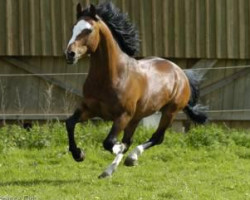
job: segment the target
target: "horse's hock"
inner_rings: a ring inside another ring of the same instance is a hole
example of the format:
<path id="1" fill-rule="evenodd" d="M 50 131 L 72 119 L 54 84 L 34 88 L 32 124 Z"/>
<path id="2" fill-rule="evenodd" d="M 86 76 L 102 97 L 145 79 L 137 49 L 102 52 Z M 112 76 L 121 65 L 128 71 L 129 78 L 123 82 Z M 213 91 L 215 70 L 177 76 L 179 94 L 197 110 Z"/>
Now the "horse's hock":
<path id="1" fill-rule="evenodd" d="M 158 113 L 143 119 L 142 121 L 142 125 L 146 127 L 153 128 L 157 128 L 158 125 L 160 120 L 161 114 L 162 113 Z M 179 133 L 185 133 L 187 130 L 187 124 L 188 120 L 178 120 L 178 119 L 174 121 L 171 127 L 171 131 L 172 130 Z"/>

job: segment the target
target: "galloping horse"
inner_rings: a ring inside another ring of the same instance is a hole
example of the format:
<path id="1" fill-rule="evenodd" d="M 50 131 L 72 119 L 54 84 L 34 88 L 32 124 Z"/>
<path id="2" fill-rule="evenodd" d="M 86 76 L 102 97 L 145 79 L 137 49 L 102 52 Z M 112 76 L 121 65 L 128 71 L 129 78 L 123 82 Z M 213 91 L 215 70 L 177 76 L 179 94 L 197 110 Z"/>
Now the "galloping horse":
<path id="1" fill-rule="evenodd" d="M 156 57 L 139 60 L 132 58 L 137 52 L 139 48 L 139 44 L 138 33 L 128 19 L 127 15 L 121 13 L 119 9 L 110 3 L 103 3 L 97 6 L 91 5 L 84 10 L 80 4 L 77 5 L 77 21 L 73 29 L 73 34 L 65 53 L 68 64 L 75 64 L 81 58 L 86 55 L 90 55 L 90 66 L 89 73 L 83 88 L 84 99 L 81 105 L 70 118 L 66 120 L 66 126 L 68 134 L 69 144 L 69 148 L 75 161 L 79 162 L 84 160 L 85 156 L 83 151 L 77 147 L 74 137 L 74 129 L 76 124 L 80 122 L 84 122 L 93 117 L 100 117 L 105 120 L 113 120 L 113 125 L 107 137 L 103 143 L 105 149 L 116 155 L 115 159 L 99 177 L 102 178 L 112 175 L 132 143 L 132 137 L 140 120 L 160 110 L 162 114 L 159 126 L 151 138 L 146 142 L 136 147 L 128 156 L 125 161 L 125 165 L 132 166 L 136 164 L 139 156 L 147 149 L 151 147 L 162 143 L 166 129 L 170 126 L 177 113 L 182 110 L 187 114 L 190 119 L 197 123 L 203 124 L 207 121 L 207 117 L 203 110 L 197 104 L 199 93 L 198 83 L 200 77 L 191 71 L 184 71 L 170 61 Z M 121 144 L 117 140 L 118 134 L 123 131 L 125 132 Z"/>

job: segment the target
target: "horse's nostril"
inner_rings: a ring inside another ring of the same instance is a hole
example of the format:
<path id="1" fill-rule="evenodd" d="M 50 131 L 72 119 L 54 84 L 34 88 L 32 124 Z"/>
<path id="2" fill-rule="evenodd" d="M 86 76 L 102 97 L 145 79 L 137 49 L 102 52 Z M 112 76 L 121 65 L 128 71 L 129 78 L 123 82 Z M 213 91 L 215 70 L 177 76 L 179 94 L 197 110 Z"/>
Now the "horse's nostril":
<path id="1" fill-rule="evenodd" d="M 68 55 L 70 58 L 74 58 L 75 56 L 75 52 L 71 51 L 69 53 L 68 51 Z"/>

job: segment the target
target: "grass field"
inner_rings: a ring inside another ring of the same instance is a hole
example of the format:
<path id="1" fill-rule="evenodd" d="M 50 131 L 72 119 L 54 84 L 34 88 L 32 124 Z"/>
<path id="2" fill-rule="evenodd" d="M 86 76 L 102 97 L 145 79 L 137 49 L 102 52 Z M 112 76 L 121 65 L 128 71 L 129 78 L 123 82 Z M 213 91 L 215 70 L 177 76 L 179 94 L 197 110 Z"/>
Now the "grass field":
<path id="1" fill-rule="evenodd" d="M 164 143 L 145 152 L 140 159 L 138 166 L 130 168 L 121 165 L 111 178 L 100 180 L 97 177 L 114 158 L 110 153 L 103 151 L 102 142 L 110 128 L 110 124 L 95 124 L 89 123 L 83 126 L 79 125 L 76 131 L 77 141 L 80 147 L 83 147 L 86 153 L 86 160 L 82 163 L 75 163 L 68 152 L 66 134 L 63 124 L 56 123 L 42 126 L 34 126 L 30 133 L 16 126 L 8 126 L 0 129 L 0 199 L 60 199 L 84 199 L 88 200 L 115 199 L 137 200 L 150 199 L 164 199 L 203 200 L 210 199 L 219 200 L 226 199 L 239 200 L 250 199 L 250 133 L 246 131 L 232 130 L 212 125 L 192 129 L 189 134 L 184 134 L 168 132 Z M 135 144 L 142 143 L 152 134 L 152 130 L 139 127 L 134 139 Z"/>

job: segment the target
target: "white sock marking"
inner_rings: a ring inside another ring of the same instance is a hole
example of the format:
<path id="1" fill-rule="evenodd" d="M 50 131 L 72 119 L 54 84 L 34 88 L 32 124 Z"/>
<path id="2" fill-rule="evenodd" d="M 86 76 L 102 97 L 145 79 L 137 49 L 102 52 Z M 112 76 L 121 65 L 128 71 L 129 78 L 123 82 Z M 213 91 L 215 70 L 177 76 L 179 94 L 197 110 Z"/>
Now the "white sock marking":
<path id="1" fill-rule="evenodd" d="M 105 171 L 103 171 L 110 175 L 112 175 L 112 174 L 117 168 L 121 161 L 122 161 L 124 154 L 120 153 L 119 153 L 114 160 L 111 165 L 109 165 Z"/>
<path id="2" fill-rule="evenodd" d="M 130 158 L 134 160 L 138 160 L 138 158 L 144 151 L 144 146 L 142 145 L 140 145 L 136 147 L 128 156 Z"/>
<path id="3" fill-rule="evenodd" d="M 116 157 L 112 163 L 113 164 L 114 164 L 118 166 L 121 161 L 123 157 L 123 154 L 121 153 L 119 153 Z"/>
<path id="4" fill-rule="evenodd" d="M 125 150 L 126 146 L 123 144 L 118 144 L 114 145 L 114 146 L 112 150 L 115 155 L 119 155 L 118 154 L 123 152 Z"/>
<path id="5" fill-rule="evenodd" d="M 92 29 L 92 25 L 88 22 L 84 20 L 80 20 L 74 27 L 73 30 L 73 34 L 71 39 L 70 40 L 68 44 L 68 47 L 75 41 L 79 34 L 81 34 L 83 30 L 88 29 Z"/>
<path id="6" fill-rule="evenodd" d="M 104 172 L 105 173 L 110 174 L 108 175 L 113 175 L 111 174 L 115 171 L 122 160 L 124 155 L 123 152 L 124 151 L 126 147 L 125 144 L 118 144 L 114 145 L 114 146 L 112 150 L 113 152 L 116 156 L 112 163 L 108 166 Z"/>

